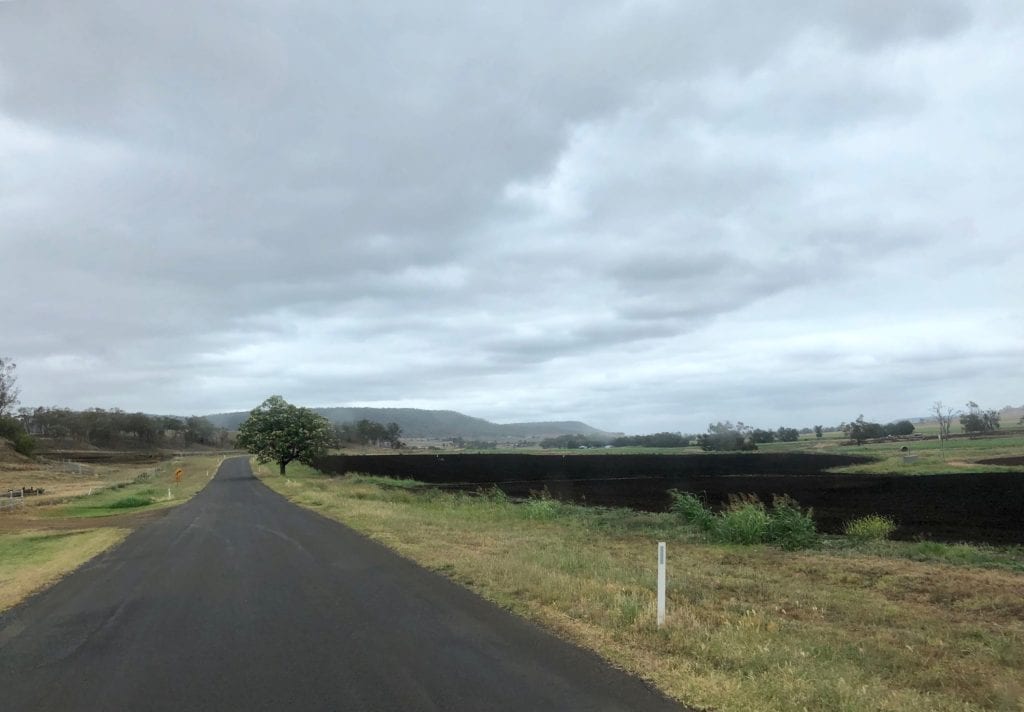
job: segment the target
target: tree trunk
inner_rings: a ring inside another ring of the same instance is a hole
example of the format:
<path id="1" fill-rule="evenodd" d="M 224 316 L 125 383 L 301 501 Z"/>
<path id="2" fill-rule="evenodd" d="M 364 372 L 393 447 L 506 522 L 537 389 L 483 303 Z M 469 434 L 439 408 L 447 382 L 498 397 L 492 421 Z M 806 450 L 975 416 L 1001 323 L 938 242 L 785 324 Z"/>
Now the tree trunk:
<path id="1" fill-rule="evenodd" d="M 282 460 L 279 464 L 280 470 L 280 475 L 283 476 L 286 474 L 286 468 L 287 462 L 283 461 Z"/>

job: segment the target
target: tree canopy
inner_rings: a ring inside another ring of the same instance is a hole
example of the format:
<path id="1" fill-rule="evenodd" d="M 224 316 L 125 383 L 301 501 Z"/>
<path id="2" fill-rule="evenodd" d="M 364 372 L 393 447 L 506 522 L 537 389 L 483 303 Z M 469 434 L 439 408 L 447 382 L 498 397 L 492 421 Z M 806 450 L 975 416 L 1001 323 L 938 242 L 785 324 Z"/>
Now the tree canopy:
<path id="1" fill-rule="evenodd" d="M 855 421 L 843 425 L 842 429 L 850 439 L 861 445 L 866 440 L 905 436 L 912 434 L 916 427 L 908 420 L 901 420 L 884 424 L 867 421 L 861 413 Z"/>
<path id="2" fill-rule="evenodd" d="M 729 421 L 708 424 L 708 433 L 699 435 L 696 442 L 703 451 L 731 451 L 756 450 L 757 446 L 752 437 L 753 429 L 741 422 L 734 424 Z"/>
<path id="3" fill-rule="evenodd" d="M 968 412 L 960 415 L 960 422 L 964 432 L 973 436 L 981 434 L 991 433 L 1000 427 L 1000 416 L 998 412 L 994 410 L 982 410 L 977 403 L 971 401 L 967 403 Z"/>
<path id="4" fill-rule="evenodd" d="M 12 359 L 0 357 L 0 417 L 12 415 L 13 408 L 17 405 L 19 392 L 16 386 L 16 379 L 14 373 L 16 366 Z"/>
<path id="5" fill-rule="evenodd" d="M 390 422 L 386 425 L 366 419 L 362 419 L 353 423 L 343 423 L 335 426 L 335 435 L 338 442 L 366 445 L 385 446 L 395 449 L 401 448 L 402 444 L 401 439 L 402 429 L 396 422 Z"/>
<path id="6" fill-rule="evenodd" d="M 285 474 L 287 465 L 294 461 L 310 465 L 316 457 L 324 453 L 333 442 L 332 426 L 327 419 L 308 409 L 290 404 L 282 396 L 276 395 L 267 399 L 258 407 L 250 412 L 249 418 L 239 427 L 237 444 L 255 455 L 259 462 L 274 462 L 278 464 L 281 475 Z"/>

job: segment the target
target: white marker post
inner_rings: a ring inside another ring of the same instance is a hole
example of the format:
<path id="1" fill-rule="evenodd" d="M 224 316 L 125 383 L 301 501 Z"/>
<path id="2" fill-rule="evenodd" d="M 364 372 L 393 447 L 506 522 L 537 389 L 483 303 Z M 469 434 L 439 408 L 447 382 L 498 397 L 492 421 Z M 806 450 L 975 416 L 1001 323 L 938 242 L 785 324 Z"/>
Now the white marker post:
<path id="1" fill-rule="evenodd" d="M 666 602 L 666 542 L 659 542 L 658 547 L 657 597 L 657 625 L 659 628 L 663 627 L 665 622 Z"/>

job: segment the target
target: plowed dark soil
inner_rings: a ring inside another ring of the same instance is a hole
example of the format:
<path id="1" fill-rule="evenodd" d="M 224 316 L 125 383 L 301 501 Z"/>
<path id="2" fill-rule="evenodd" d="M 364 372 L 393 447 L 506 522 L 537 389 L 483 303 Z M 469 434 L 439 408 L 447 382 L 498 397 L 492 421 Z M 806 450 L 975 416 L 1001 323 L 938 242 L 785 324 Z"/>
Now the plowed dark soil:
<path id="1" fill-rule="evenodd" d="M 889 515 L 899 524 L 895 537 L 1024 545 L 1024 474 L 1006 473 L 960 474 L 922 476 L 829 474 L 822 470 L 867 459 L 829 455 L 763 454 L 660 456 L 597 455 L 559 456 L 487 455 L 448 455 L 440 456 L 337 456 L 322 459 L 320 469 L 341 474 L 347 471 L 416 479 L 448 488 L 471 490 L 495 485 L 511 496 L 522 497 L 544 490 L 559 499 L 595 505 L 628 507 L 648 511 L 667 511 L 671 503 L 670 488 L 697 493 L 714 507 L 722 507 L 732 494 L 753 493 L 770 503 L 773 494 L 789 495 L 805 507 L 813 507 L 815 520 L 824 532 L 839 533 L 847 520 L 871 514 Z M 1013 464 L 1002 458 L 998 464 Z"/>

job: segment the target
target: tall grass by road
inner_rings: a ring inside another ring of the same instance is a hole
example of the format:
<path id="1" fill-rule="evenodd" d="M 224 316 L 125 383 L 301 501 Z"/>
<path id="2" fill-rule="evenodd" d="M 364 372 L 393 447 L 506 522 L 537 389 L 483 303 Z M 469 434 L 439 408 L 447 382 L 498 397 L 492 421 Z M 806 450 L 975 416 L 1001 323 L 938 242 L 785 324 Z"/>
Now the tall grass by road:
<path id="1" fill-rule="evenodd" d="M 677 700 L 718 710 L 1019 710 L 1024 698 L 1024 550 L 961 546 L 974 554 L 939 563 L 955 546 L 914 553 L 914 543 L 875 541 L 860 545 L 845 539 L 826 538 L 820 550 L 796 553 L 765 545 L 745 546 L 709 543 L 705 534 L 674 515 L 578 507 L 547 499 L 517 504 L 500 495 L 474 496 L 419 488 L 413 483 L 354 476 L 330 479 L 293 463 L 287 479 L 265 470 L 264 482 L 297 502 L 348 524 L 423 565 L 443 573 L 501 605 L 534 620 L 646 678 Z M 655 541 L 669 542 L 668 625 L 657 629 L 654 609 Z"/>

